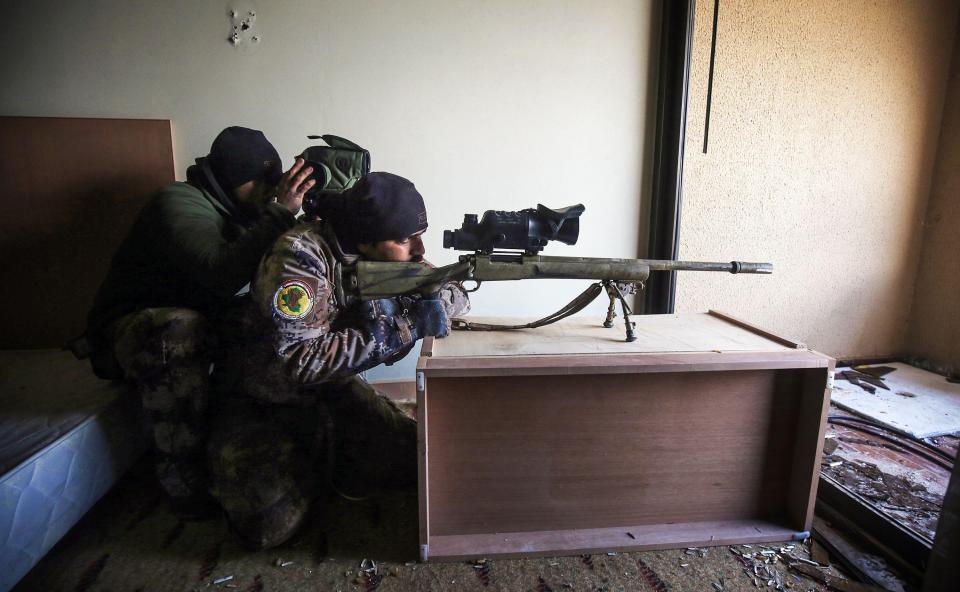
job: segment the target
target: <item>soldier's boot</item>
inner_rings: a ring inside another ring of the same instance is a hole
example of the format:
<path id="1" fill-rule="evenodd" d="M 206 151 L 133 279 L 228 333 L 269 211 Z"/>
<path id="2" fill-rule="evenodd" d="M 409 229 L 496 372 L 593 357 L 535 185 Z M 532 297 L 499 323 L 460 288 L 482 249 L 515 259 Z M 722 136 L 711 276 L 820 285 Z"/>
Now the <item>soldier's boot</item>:
<path id="1" fill-rule="evenodd" d="M 415 492 L 417 482 L 417 435 L 416 422 L 405 414 L 394 402 L 358 377 L 342 383 L 328 386 L 324 399 L 333 422 L 333 463 L 331 477 L 333 489 L 347 499 L 361 499 L 372 494 L 391 491 Z"/>
<path id="2" fill-rule="evenodd" d="M 183 518 L 201 518 L 215 510 L 216 504 L 209 494 L 204 456 L 209 394 L 209 379 L 211 340 L 205 318 L 195 311 L 175 308 L 157 308 L 140 311 L 122 319 L 116 326 L 114 340 L 116 357 L 128 378 L 133 381 L 142 402 L 147 426 L 153 438 L 156 460 L 156 474 L 176 513 Z"/>
<path id="3" fill-rule="evenodd" d="M 240 421 L 231 426 L 218 420 L 218 427 L 212 435 L 208 449 L 213 494 L 219 501 L 226 515 L 232 532 L 240 545 L 252 550 L 266 549 L 280 545 L 293 537 L 305 522 L 310 507 L 311 495 L 316 486 L 312 473 L 312 462 L 323 459 L 310 459 L 289 433 L 271 426 L 268 422 L 259 425 L 253 421 Z"/>

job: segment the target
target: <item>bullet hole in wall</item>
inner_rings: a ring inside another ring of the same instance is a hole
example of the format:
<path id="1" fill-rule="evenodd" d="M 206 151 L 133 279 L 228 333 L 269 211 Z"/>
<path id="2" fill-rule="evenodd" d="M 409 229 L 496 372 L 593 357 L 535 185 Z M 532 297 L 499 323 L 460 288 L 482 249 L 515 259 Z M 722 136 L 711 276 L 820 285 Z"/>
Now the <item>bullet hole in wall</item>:
<path id="1" fill-rule="evenodd" d="M 258 11 L 252 0 L 232 0 L 227 7 L 227 15 L 230 20 L 231 28 L 227 40 L 235 49 L 248 53 L 254 51 L 261 42 L 262 38 L 256 27 L 256 22 L 258 15 Z"/>

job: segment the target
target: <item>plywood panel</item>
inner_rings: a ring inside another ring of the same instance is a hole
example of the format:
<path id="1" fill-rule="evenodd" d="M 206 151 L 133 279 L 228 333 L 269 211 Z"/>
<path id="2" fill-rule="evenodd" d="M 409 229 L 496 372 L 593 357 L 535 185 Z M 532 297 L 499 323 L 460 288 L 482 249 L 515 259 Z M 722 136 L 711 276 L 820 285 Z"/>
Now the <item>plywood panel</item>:
<path id="1" fill-rule="evenodd" d="M 672 372 L 699 372 L 715 370 L 722 366 L 723 370 L 744 370 L 806 368 L 827 368 L 830 360 L 823 355 L 808 351 L 788 351 L 776 355 L 754 352 L 722 353 L 665 353 L 588 355 L 564 356 L 560 355 L 502 356 L 482 356 L 462 358 L 427 357 L 424 366 L 432 377 L 496 375 L 500 376 L 539 375 L 543 374 L 560 375 L 589 374 L 626 374 Z"/>
<path id="2" fill-rule="evenodd" d="M 833 371 L 834 364 L 831 359 L 827 370 L 800 370 L 801 392 L 795 414 L 797 435 L 791 457 L 790 468 L 791 472 L 790 485 L 788 489 L 788 515 L 790 522 L 800 529 L 808 532 L 812 525 L 818 479 L 820 474 L 820 460 L 822 455 L 823 441 L 830 400 L 830 391 L 827 378 Z"/>
<path id="3" fill-rule="evenodd" d="M 112 256 L 140 208 L 156 189 L 174 180 L 170 122 L 166 120 L 86 119 L 22 117 L 0 117 L 0 177 L 4 184 L 0 222 L 0 283 L 4 288 L 0 297 L 0 348 L 27 348 L 58 347 L 84 330 L 86 315 Z"/>
<path id="4" fill-rule="evenodd" d="M 666 549 L 689 546 L 709 546 L 771 542 L 780 542 L 794 538 L 797 532 L 778 524 L 760 520 L 731 520 L 710 522 L 643 525 L 622 525 L 618 527 L 536 532 L 508 532 L 492 534 L 434 536 L 430 538 L 429 557 L 456 560 L 478 558 L 554 556 L 561 554 Z"/>
<path id="5" fill-rule="evenodd" d="M 613 527 L 626 525 L 778 518 L 785 515 L 790 466 L 782 461 L 792 455 L 802 374 L 797 371 L 755 371 L 549 377 L 541 376 L 430 378 L 428 387 L 426 448 L 429 452 L 429 534 L 442 535 Z"/>
<path id="6" fill-rule="evenodd" d="M 779 339 L 744 330 L 735 323 L 716 315 L 687 313 L 683 314 L 645 315 L 630 317 L 636 324 L 637 341 L 626 343 L 622 319 L 615 319 L 614 328 L 603 328 L 603 316 L 579 316 L 539 328 L 507 331 L 454 331 L 446 338 L 434 341 L 430 356 L 442 357 L 595 354 L 662 352 L 769 352 L 796 349 L 783 344 Z M 500 324 L 515 324 L 528 322 L 533 319 L 469 317 L 467 321 Z"/>
<path id="7" fill-rule="evenodd" d="M 422 558 L 444 560 L 484 556 L 523 556 L 619 549 L 648 549 L 783 540 L 809 531 L 816 486 L 817 463 L 828 402 L 827 379 L 834 360 L 746 322 L 712 311 L 708 314 L 660 315 L 640 318 L 663 328 L 650 332 L 652 343 L 685 345 L 689 351 L 609 351 L 605 343 L 607 330 L 569 318 L 552 327 L 554 344 L 544 345 L 544 329 L 511 333 L 467 333 L 426 344 L 417 367 L 420 468 L 420 541 Z M 499 338 L 510 340 L 514 351 L 547 352 L 505 356 Z M 471 341 L 456 355 L 449 355 L 458 340 Z M 711 349 L 721 343 L 732 344 L 732 350 Z"/>

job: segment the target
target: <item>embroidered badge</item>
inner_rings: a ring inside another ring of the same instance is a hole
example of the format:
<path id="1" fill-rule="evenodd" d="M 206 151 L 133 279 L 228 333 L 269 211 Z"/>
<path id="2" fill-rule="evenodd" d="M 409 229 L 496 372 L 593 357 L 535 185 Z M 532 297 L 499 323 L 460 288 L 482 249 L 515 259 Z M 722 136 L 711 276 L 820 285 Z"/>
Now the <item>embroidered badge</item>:
<path id="1" fill-rule="evenodd" d="M 310 313 L 314 305 L 314 294 L 308 284 L 300 280 L 288 280 L 282 284 L 275 294 L 273 300 L 273 310 L 283 318 L 290 320 L 302 319 Z"/>

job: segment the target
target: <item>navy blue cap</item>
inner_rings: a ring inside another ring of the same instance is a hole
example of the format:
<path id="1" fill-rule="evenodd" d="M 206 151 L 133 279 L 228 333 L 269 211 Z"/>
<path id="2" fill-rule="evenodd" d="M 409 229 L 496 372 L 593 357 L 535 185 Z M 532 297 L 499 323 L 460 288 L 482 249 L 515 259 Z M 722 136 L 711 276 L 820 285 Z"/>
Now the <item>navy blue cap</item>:
<path id="1" fill-rule="evenodd" d="M 262 131 L 234 126 L 225 129 L 214 139 L 208 159 L 212 170 L 217 180 L 225 190 L 231 190 L 251 180 L 262 180 L 273 186 L 278 184 L 282 176 L 281 159 L 276 149 L 266 138 Z"/>
<path id="2" fill-rule="evenodd" d="M 383 172 L 372 172 L 359 179 L 353 186 L 342 194 L 342 204 L 349 215 L 334 221 L 334 227 L 338 236 L 348 245 L 379 242 L 386 240 L 401 240 L 426 229 L 428 225 L 425 205 L 422 197 L 411 181 L 394 174 Z"/>

